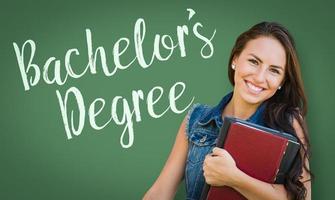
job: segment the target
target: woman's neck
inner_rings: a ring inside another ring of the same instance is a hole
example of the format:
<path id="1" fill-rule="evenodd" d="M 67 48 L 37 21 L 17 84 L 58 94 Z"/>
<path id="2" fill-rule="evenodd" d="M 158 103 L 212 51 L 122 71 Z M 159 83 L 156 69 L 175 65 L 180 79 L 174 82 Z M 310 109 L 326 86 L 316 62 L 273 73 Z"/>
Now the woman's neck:
<path id="1" fill-rule="evenodd" d="M 249 104 L 242 100 L 241 98 L 237 97 L 236 93 L 234 93 L 231 99 L 225 108 L 222 114 L 222 117 L 227 116 L 232 116 L 241 119 L 245 120 L 251 117 L 252 115 L 257 109 L 259 105 L 260 104 Z"/>

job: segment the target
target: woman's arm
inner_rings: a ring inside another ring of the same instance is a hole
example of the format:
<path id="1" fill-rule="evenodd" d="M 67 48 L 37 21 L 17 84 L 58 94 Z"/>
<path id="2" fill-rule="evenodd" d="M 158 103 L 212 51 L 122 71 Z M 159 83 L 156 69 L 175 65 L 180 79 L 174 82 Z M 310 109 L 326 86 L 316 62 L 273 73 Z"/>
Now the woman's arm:
<path id="1" fill-rule="evenodd" d="M 307 190 L 306 200 L 311 200 L 311 176 L 303 167 L 303 171 L 301 181 L 304 185 Z M 297 119 L 294 119 L 293 122 L 293 127 L 295 130 L 297 135 L 304 146 L 306 147 L 306 141 L 304 137 L 303 131 Z M 307 160 L 306 158 L 305 163 L 309 171 L 310 168 L 308 158 Z M 300 151 L 301 155 L 303 156 L 303 151 Z"/>
<path id="2" fill-rule="evenodd" d="M 177 190 L 179 184 L 182 178 L 186 161 L 188 146 L 188 142 L 186 136 L 185 130 L 186 122 L 186 116 L 178 131 L 174 145 L 164 167 L 159 176 L 155 182 L 152 186 L 146 193 L 143 198 L 143 200 L 168 200 L 173 199 Z"/>
<path id="3" fill-rule="evenodd" d="M 287 192 L 282 184 L 271 184 L 261 181 L 250 176 L 246 174 L 237 168 L 234 160 L 231 156 L 226 150 L 219 148 L 214 148 L 213 151 L 212 156 L 208 155 L 204 162 L 204 175 L 207 183 L 211 185 L 217 186 L 221 186 L 226 185 L 232 187 L 239 192 L 249 200 L 272 200 L 281 199 L 285 200 L 290 199 L 287 194 Z M 306 199 L 309 200 L 311 199 L 311 187 L 310 176 L 304 168 L 301 180 L 304 184 L 307 190 L 307 194 Z M 303 133 L 299 124 L 296 120 L 293 122 L 293 126 L 300 140 L 304 143 Z M 308 161 L 306 161 L 308 167 Z"/>

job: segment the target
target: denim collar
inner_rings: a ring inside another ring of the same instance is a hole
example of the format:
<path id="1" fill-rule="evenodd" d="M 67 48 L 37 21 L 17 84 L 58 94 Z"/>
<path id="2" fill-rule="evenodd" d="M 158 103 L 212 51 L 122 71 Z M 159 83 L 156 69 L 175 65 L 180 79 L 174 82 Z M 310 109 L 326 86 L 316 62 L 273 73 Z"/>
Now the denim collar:
<path id="1" fill-rule="evenodd" d="M 233 92 L 231 92 L 222 98 L 222 99 L 219 103 L 219 104 L 212 108 L 207 112 L 200 118 L 199 123 L 201 125 L 205 125 L 214 120 L 216 124 L 219 128 L 221 128 L 223 123 L 222 116 L 221 118 L 223 110 L 227 104 L 228 104 L 231 99 L 233 95 Z M 263 113 L 265 108 L 266 102 L 266 101 L 262 103 L 257 109 L 246 121 L 263 125 Z"/>

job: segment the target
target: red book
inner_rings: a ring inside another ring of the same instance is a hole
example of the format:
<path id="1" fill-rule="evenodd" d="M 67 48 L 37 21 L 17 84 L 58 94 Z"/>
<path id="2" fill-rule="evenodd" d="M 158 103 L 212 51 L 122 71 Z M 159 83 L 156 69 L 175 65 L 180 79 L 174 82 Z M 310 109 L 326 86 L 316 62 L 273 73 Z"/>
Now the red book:
<path id="1" fill-rule="evenodd" d="M 270 183 L 282 183 L 285 175 L 289 169 L 300 147 L 300 146 L 295 137 L 289 134 L 281 132 L 245 121 L 229 117 L 224 117 L 224 123 L 218 138 L 217 146 L 226 149 L 231 154 L 235 161 L 238 168 L 248 175 L 260 180 Z M 232 188 L 227 186 L 219 187 L 210 186 L 206 183 L 202 194 L 201 199 L 212 200 L 246 200 L 245 197 Z"/>

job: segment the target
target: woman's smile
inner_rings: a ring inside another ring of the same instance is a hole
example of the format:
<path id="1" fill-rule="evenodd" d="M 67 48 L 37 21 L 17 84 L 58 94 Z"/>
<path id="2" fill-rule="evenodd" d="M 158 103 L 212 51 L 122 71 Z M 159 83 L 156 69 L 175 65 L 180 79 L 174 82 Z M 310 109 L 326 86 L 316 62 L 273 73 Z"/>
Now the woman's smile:
<path id="1" fill-rule="evenodd" d="M 258 95 L 259 94 L 264 90 L 264 88 L 257 86 L 250 82 L 251 81 L 244 80 L 249 91 L 254 94 Z"/>

